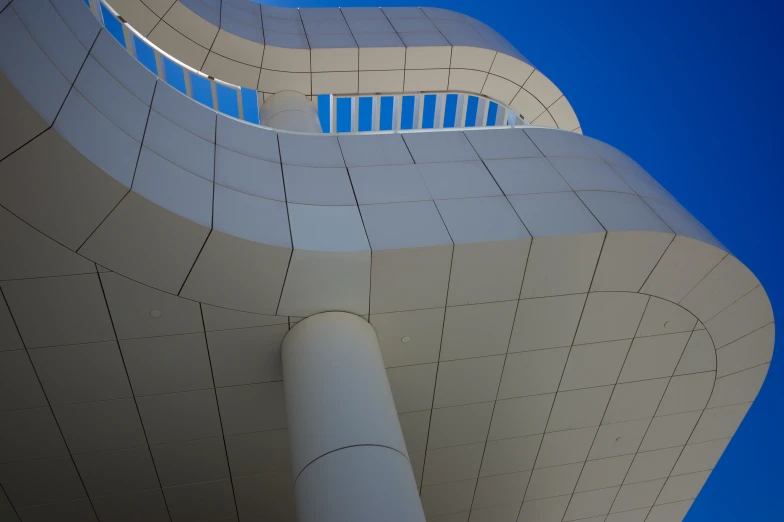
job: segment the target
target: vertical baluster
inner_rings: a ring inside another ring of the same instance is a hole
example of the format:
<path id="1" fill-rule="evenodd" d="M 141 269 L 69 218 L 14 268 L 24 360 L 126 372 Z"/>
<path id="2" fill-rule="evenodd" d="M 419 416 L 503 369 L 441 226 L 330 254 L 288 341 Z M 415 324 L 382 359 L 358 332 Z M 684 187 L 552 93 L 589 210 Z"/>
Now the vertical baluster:
<path id="1" fill-rule="evenodd" d="M 393 115 L 392 130 L 400 130 L 401 125 L 402 105 L 402 96 L 398 95 L 393 97 Z"/>
<path id="2" fill-rule="evenodd" d="M 100 0 L 90 0 L 90 9 L 94 16 L 98 19 L 101 24 L 102 25 L 103 25 L 102 14 L 101 15 L 100 4 Z"/>
<path id="3" fill-rule="evenodd" d="M 359 108 L 359 100 L 357 96 L 353 96 L 350 98 L 351 102 L 350 106 L 351 112 L 351 127 L 350 132 L 354 133 L 358 132 Z"/>
<path id="4" fill-rule="evenodd" d="M 166 73 L 164 65 L 163 57 L 158 50 L 153 47 L 153 49 L 155 60 L 158 76 L 161 80 L 166 81 Z"/>
<path id="5" fill-rule="evenodd" d="M 331 105 L 330 118 L 331 122 L 330 131 L 332 133 L 337 133 L 337 99 L 334 95 L 330 95 L 330 107 Z"/>
<path id="6" fill-rule="evenodd" d="M 462 94 L 458 94 L 457 104 L 456 108 L 455 125 L 456 128 L 460 128 L 465 127 L 466 115 L 467 109 L 468 95 Z"/>
<path id="7" fill-rule="evenodd" d="M 183 67 L 185 84 L 186 94 L 188 97 L 193 98 L 192 79 L 191 75 L 192 73 Z"/>
<path id="8" fill-rule="evenodd" d="M 496 114 L 495 123 L 494 121 L 495 126 L 501 126 L 505 124 L 506 120 L 506 113 L 508 110 L 502 105 L 498 103 L 498 108 Z"/>
<path id="9" fill-rule="evenodd" d="M 212 108 L 217 111 L 219 108 L 218 100 L 217 91 L 215 80 L 212 76 L 208 76 L 210 83 L 212 99 Z"/>
<path id="10" fill-rule="evenodd" d="M 380 130 L 380 114 L 381 96 L 372 96 L 372 126 L 371 128 L 374 132 Z"/>
<path id="11" fill-rule="evenodd" d="M 135 42 L 133 34 L 128 25 L 120 16 L 118 18 L 122 24 L 122 28 L 125 45 L 128 52 L 135 58 L 137 57 L 136 50 Z"/>
<path id="12" fill-rule="evenodd" d="M 475 127 L 485 127 L 487 123 L 487 119 L 489 107 L 489 100 L 482 97 L 478 97 L 477 110 L 475 121 Z"/>
<path id="13" fill-rule="evenodd" d="M 436 94 L 436 98 L 434 120 L 433 128 L 443 128 L 444 120 L 444 108 L 445 106 L 446 94 L 440 93 Z"/>
<path id="14" fill-rule="evenodd" d="M 242 92 L 241 93 L 242 88 L 238 87 L 236 90 L 237 99 L 238 107 L 238 115 L 239 119 L 244 120 L 244 109 L 243 105 Z"/>
<path id="15" fill-rule="evenodd" d="M 412 127 L 414 129 L 422 129 L 422 122 L 424 99 L 424 94 L 419 93 L 414 96 L 414 109 Z"/>

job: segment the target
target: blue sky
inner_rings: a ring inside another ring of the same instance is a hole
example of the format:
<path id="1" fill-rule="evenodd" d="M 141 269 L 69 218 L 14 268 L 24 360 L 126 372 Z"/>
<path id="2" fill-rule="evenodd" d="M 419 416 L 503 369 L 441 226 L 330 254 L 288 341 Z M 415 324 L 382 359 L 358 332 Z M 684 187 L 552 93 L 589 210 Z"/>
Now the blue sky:
<path id="1" fill-rule="evenodd" d="M 781 267 L 784 207 L 779 199 L 784 188 L 781 155 L 784 127 L 781 92 L 784 2 L 675 1 L 581 0 L 522 1 L 518 0 L 432 0 L 425 5 L 458 10 L 479 19 L 498 30 L 567 95 L 581 121 L 584 133 L 616 146 L 637 160 L 759 277 L 768 293 L 777 317 L 784 311 L 784 280 Z M 762 392 L 688 515 L 687 522 L 782 520 L 779 496 L 784 485 L 784 447 L 781 443 L 784 376 L 776 354 Z M 365 0 L 266 1 L 294 7 L 377 5 Z M 408 2 L 391 0 L 383 5 L 412 5 Z"/>

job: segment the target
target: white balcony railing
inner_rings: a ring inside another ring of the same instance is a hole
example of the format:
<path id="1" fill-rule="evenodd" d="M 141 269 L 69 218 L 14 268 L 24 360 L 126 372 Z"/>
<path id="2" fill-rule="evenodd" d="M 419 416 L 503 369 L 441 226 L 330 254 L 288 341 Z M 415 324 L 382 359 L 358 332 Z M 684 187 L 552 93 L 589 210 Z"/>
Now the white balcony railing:
<path id="1" fill-rule="evenodd" d="M 313 98 L 318 108 L 323 133 L 345 133 L 391 131 L 415 131 L 425 129 L 458 128 L 527 125 L 527 121 L 509 107 L 485 97 L 461 92 L 414 92 L 368 95 L 319 94 Z M 259 109 L 263 101 L 263 93 L 214 78 L 183 63 L 159 48 L 131 26 L 104 0 L 83 0 L 100 22 L 129 53 L 159 78 L 189 97 L 223 114 L 255 124 L 261 124 Z"/>
<path id="2" fill-rule="evenodd" d="M 347 132 L 392 131 L 429 129 L 480 127 L 512 125 L 521 125 L 526 122 L 509 108 L 490 99 L 466 93 L 452 92 L 435 92 L 433 93 L 411 93 L 365 96 L 361 95 L 345 95 L 319 96 L 319 107 L 329 103 L 328 115 L 325 110 L 319 110 L 324 132 Z"/>

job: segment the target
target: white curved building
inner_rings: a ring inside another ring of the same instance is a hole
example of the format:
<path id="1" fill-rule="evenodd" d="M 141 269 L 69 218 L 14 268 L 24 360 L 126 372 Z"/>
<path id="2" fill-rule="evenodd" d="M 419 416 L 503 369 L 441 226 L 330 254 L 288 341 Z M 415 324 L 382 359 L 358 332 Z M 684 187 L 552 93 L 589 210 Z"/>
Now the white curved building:
<path id="1" fill-rule="evenodd" d="M 0 0 L 0 521 L 343 522 L 676 522 L 682 520 L 760 389 L 772 358 L 774 327 L 771 305 L 758 279 L 631 158 L 611 146 L 582 135 L 579 122 L 564 94 L 495 31 L 463 14 L 428 8 L 282 9 L 240 0 Z"/>

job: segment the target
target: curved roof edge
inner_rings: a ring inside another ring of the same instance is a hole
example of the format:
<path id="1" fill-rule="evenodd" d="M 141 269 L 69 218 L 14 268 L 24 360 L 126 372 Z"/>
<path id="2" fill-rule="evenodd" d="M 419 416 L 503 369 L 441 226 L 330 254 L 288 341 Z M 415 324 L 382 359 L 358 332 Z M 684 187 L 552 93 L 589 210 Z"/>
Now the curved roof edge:
<path id="1" fill-rule="evenodd" d="M 485 24 L 463 14 L 436 8 L 332 8 L 300 9 L 269 6 L 245 0 L 214 0 L 210 2 L 195 0 L 109 0 L 108 4 L 133 28 L 167 53 L 189 66 L 211 76 L 268 95 L 283 90 L 294 90 L 310 96 L 321 94 L 370 94 L 395 92 L 458 91 L 483 95 L 511 107 L 534 125 L 581 132 L 580 123 L 569 101 L 554 84 L 499 34 Z"/>

